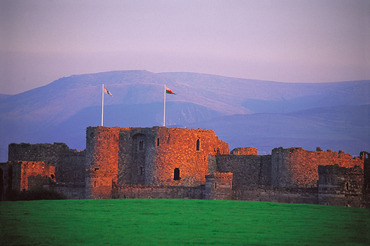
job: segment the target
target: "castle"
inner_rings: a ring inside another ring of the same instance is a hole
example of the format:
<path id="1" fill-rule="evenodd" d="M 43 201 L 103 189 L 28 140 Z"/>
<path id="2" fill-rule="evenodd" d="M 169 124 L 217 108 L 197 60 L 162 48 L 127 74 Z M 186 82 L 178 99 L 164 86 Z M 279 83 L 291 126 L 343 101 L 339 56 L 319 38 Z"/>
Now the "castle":
<path id="1" fill-rule="evenodd" d="M 212 130 L 160 127 L 140 128 L 100 127 L 88 127 L 86 131 L 86 149 L 82 151 L 72 150 L 65 143 L 43 144 L 9 144 L 8 162 L 0 164 L 0 200 L 5 200 L 12 190 L 51 189 L 71 199 L 132 198 L 182 198 L 205 199 L 225 199 L 301 203 L 364 207 L 369 207 L 370 182 L 369 157 L 367 152 L 361 152 L 358 158 L 342 152 L 323 151 L 319 148 L 314 151 L 308 151 L 301 148 L 275 148 L 270 155 L 257 155 L 257 149 L 252 147 L 236 148 L 230 152 L 228 144 L 219 139 Z"/>

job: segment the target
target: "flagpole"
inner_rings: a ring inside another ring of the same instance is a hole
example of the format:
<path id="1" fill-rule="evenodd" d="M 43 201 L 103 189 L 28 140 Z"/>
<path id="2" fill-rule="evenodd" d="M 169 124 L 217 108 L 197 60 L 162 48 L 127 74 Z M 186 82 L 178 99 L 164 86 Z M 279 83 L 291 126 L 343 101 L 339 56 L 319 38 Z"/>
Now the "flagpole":
<path id="1" fill-rule="evenodd" d="M 103 126 L 104 109 L 104 84 L 102 84 L 102 101 L 101 116 L 101 126 Z"/>
<path id="2" fill-rule="evenodd" d="M 164 85 L 164 109 L 163 122 L 163 126 L 165 126 L 165 122 L 166 108 L 166 85 Z"/>

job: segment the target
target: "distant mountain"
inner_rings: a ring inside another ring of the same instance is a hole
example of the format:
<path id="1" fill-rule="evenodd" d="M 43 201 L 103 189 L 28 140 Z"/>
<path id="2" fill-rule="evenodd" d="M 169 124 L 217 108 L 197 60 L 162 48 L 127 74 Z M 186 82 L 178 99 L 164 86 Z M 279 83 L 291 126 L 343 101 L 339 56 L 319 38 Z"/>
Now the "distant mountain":
<path id="1" fill-rule="evenodd" d="M 0 94 L 0 101 L 4 100 L 10 97 L 11 95 L 4 94 Z"/>
<path id="2" fill-rule="evenodd" d="M 342 150 L 353 155 L 359 155 L 360 151 L 370 149 L 370 105 L 361 105 L 359 106 L 338 106 L 334 107 L 318 108 L 286 114 L 272 113 L 265 114 L 259 113 L 255 114 L 226 116 L 214 119 L 204 122 L 198 122 L 189 127 L 213 129 L 220 138 L 229 143 L 230 149 L 240 146 L 249 146 L 256 147 L 261 154 L 270 153 L 273 148 L 278 147 L 302 147 L 309 150 L 315 150 L 315 146 L 323 149 Z"/>
<path id="3" fill-rule="evenodd" d="M 167 126 L 199 127 L 215 130 L 219 137 L 233 146 L 261 146 L 261 151 L 269 151 L 273 148 L 283 145 L 311 148 L 322 143 L 328 146 L 343 146 L 343 150 L 356 154 L 364 148 L 368 148 L 369 130 L 369 122 L 370 81 L 356 81 L 312 84 L 302 83 L 295 84 L 234 78 L 213 75 L 190 73 L 153 73 L 146 71 L 115 71 L 102 73 L 77 75 L 59 79 L 45 86 L 12 96 L 0 96 L 0 161 L 7 160 L 7 145 L 12 142 L 65 142 L 72 148 L 85 149 L 85 127 L 100 125 L 101 95 L 102 82 L 112 93 L 114 97 L 105 96 L 105 126 L 145 126 L 162 125 L 163 113 L 163 93 L 165 84 L 174 91 L 177 95 L 167 95 Z M 346 116 L 349 120 L 343 120 Z"/>

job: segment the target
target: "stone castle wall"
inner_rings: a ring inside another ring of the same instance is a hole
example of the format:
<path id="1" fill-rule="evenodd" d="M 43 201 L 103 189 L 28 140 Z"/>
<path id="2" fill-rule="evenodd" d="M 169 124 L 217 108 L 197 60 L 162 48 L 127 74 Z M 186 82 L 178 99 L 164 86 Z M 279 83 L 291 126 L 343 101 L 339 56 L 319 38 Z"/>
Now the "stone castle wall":
<path id="1" fill-rule="evenodd" d="M 318 190 L 318 203 L 325 205 L 348 206 L 352 206 L 359 207 L 362 205 L 363 179 L 363 170 L 358 166 L 351 168 L 347 168 L 336 165 L 331 165 L 329 166 L 319 166 L 318 171 L 319 175 Z"/>
<path id="2" fill-rule="evenodd" d="M 205 195 L 205 199 L 214 200 L 232 200 L 233 196 L 232 198 L 233 192 L 232 193 L 233 185 L 232 187 L 233 179 L 233 173 L 223 173 L 217 172 L 206 176 Z"/>
<path id="3" fill-rule="evenodd" d="M 44 186 L 49 186 L 53 182 L 55 182 L 55 167 L 47 164 L 41 161 L 11 161 L 1 164 L 0 166 L 2 177 L 0 177 L 1 189 L 2 198 L 6 192 L 8 193 L 13 190 L 17 191 L 30 190 L 35 190 L 44 188 Z"/>
<path id="4" fill-rule="evenodd" d="M 212 130 L 157 127 L 147 128 L 88 127 L 86 131 L 86 151 L 71 150 L 64 143 L 44 144 L 9 144 L 9 160 L 13 162 L 44 162 L 37 166 L 24 166 L 11 168 L 1 165 L 0 172 L 1 199 L 5 187 L 12 187 L 8 180 L 1 178 L 9 175 L 19 181 L 19 188 L 40 185 L 42 180 L 34 177 L 47 177 L 38 168 L 46 165 L 55 166 L 55 176 L 57 183 L 53 188 L 70 198 L 188 198 L 226 199 L 307 203 L 318 203 L 320 197 L 324 204 L 326 197 L 332 197 L 328 201 L 332 204 L 338 203 L 334 198 L 332 191 L 343 194 L 348 204 L 358 204 L 358 202 L 348 202 L 349 192 L 340 190 L 342 183 L 320 183 L 318 170 L 320 166 L 327 166 L 336 164 L 341 168 L 351 169 L 357 167 L 366 175 L 360 184 L 354 171 L 349 175 L 328 170 L 319 174 L 331 180 L 345 180 L 351 184 L 358 184 L 355 194 L 361 194 L 360 187 L 364 187 L 365 195 L 369 193 L 369 158 L 355 158 L 341 151 L 337 153 L 330 151 L 307 151 L 300 148 L 275 148 L 270 155 L 257 156 L 257 149 L 250 147 L 234 149 L 230 155 L 228 144 L 218 139 Z M 23 171 L 29 183 L 23 184 L 25 179 L 21 177 Z M 33 168 L 36 173 L 29 174 Z M 325 185 L 331 189 L 325 190 Z"/>
<path id="5" fill-rule="evenodd" d="M 114 187 L 112 194 L 112 198 L 117 199 L 134 198 L 149 199 L 153 198 L 160 199 L 204 199 L 204 194 L 205 190 L 204 186 L 193 187 L 173 186 L 157 186 L 153 185 L 149 186 L 143 185 L 126 185 Z"/>
<path id="6" fill-rule="evenodd" d="M 205 184 L 205 177 L 208 173 L 208 155 L 229 154 L 228 144 L 218 139 L 213 131 L 197 129 L 163 128 L 159 128 L 158 135 L 159 144 L 156 149 L 154 173 L 155 177 L 154 184 L 159 185 L 182 186 L 196 186 Z"/>
<path id="7" fill-rule="evenodd" d="M 269 186 L 245 186 L 233 190 L 233 199 L 236 200 L 259 201 L 268 202 L 293 203 L 318 204 L 318 195 L 317 188 L 293 188 L 275 187 L 273 188 Z"/>
<path id="8" fill-rule="evenodd" d="M 9 145 L 8 154 L 8 161 L 43 161 L 52 165 L 56 165 L 59 161 L 63 153 L 70 151 L 69 147 L 65 143 L 43 144 L 33 144 L 25 143 L 17 144 L 13 143 Z"/>
<path id="9" fill-rule="evenodd" d="M 231 172 L 234 174 L 233 179 L 233 186 L 236 190 L 239 187 L 253 185 L 255 186 L 260 185 L 271 185 L 271 156 L 269 155 L 262 156 L 252 155 L 220 155 L 218 156 L 210 157 L 210 170 L 220 172 Z"/>
<path id="10" fill-rule="evenodd" d="M 155 153 L 157 146 L 158 126 L 153 128 L 133 128 L 122 130 L 119 134 L 119 154 L 118 185 L 130 185 L 128 184 L 137 185 L 152 185 L 154 182 L 154 167 Z"/>
<path id="11" fill-rule="evenodd" d="M 85 152 L 69 149 L 65 143 L 43 144 L 25 144 L 27 143 L 15 144 L 13 143 L 9 145 L 8 161 L 41 161 L 48 164 L 56 167 L 55 174 L 56 180 L 60 183 L 84 183 L 85 175 Z"/>
<path id="12" fill-rule="evenodd" d="M 237 148 L 236 148 L 231 151 L 231 155 L 257 155 L 257 148 L 251 147 L 239 147 Z"/>
<path id="13" fill-rule="evenodd" d="M 330 151 L 308 151 L 301 148 L 291 148 L 287 149 L 281 148 L 277 148 L 272 150 L 272 185 L 278 187 L 298 187 L 302 188 L 317 187 L 317 182 L 319 177 L 318 170 L 318 165 L 332 165 L 337 164 L 342 167 L 351 168 L 357 166 L 363 167 L 364 160 L 358 157 L 354 158 L 352 156 L 341 151 L 338 153 Z"/>

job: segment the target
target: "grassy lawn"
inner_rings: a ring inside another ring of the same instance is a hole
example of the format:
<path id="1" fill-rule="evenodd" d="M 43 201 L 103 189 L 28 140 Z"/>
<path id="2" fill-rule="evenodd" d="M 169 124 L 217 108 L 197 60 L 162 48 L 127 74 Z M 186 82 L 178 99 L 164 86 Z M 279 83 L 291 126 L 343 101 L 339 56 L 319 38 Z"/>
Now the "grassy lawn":
<path id="1" fill-rule="evenodd" d="M 268 203 L 262 202 L 230 201 L 143 199 L 118 199 L 116 200 L 71 200 L 0 202 L 0 245 L 184 245 L 210 244 L 217 245 L 370 245 L 370 210 L 366 209 L 313 205 Z"/>

